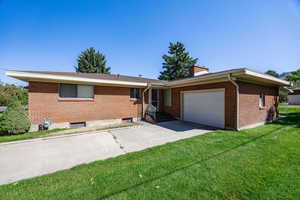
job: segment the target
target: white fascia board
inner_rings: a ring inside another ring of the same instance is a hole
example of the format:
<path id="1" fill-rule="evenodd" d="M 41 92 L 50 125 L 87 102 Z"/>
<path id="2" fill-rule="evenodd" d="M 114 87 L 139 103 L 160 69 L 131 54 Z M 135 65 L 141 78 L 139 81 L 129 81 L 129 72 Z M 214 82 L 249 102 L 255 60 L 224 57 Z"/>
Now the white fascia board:
<path id="1" fill-rule="evenodd" d="M 191 78 L 190 78 L 174 81 L 169 82 L 165 85 L 170 86 L 175 86 L 183 84 L 187 84 L 197 82 L 203 81 L 207 81 L 216 80 L 216 83 L 219 79 L 226 78 L 228 73 L 239 72 L 242 70 L 232 70 L 230 71 L 217 73 L 205 75 L 206 76 L 198 76 Z"/>
<path id="2" fill-rule="evenodd" d="M 251 76 L 253 76 L 265 79 L 276 82 L 281 85 L 289 86 L 292 84 L 288 81 L 287 81 L 274 77 L 269 75 L 263 74 L 247 69 L 245 69 L 245 74 Z"/>
<path id="3" fill-rule="evenodd" d="M 70 76 L 60 75 L 47 74 L 37 73 L 24 72 L 8 70 L 4 73 L 8 76 L 19 79 L 23 79 L 27 80 L 34 79 L 48 80 L 57 81 L 67 81 L 76 82 L 87 83 L 92 84 L 90 83 L 99 84 L 119 85 L 137 86 L 144 87 L 148 86 L 147 85 L 147 83 L 133 82 L 125 81 L 109 80 L 103 79 L 99 79 L 87 78 Z"/>

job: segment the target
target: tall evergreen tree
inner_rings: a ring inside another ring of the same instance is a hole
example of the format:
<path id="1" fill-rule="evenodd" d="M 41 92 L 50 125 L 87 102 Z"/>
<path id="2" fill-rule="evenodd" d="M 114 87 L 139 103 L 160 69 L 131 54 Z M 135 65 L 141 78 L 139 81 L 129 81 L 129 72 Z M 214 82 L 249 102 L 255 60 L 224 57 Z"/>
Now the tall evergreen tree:
<path id="1" fill-rule="evenodd" d="M 183 43 L 179 42 L 175 42 L 177 43 L 170 43 L 169 48 L 169 52 L 168 50 L 169 55 L 163 55 L 164 62 L 163 63 L 163 70 L 160 74 L 159 79 L 162 80 L 175 80 L 188 77 L 190 76 L 189 70 L 192 66 L 196 64 L 198 59 L 196 58 L 197 59 L 192 58 L 186 50 Z"/>
<path id="2" fill-rule="evenodd" d="M 264 73 L 272 76 L 273 76 L 277 78 L 279 77 L 279 75 L 276 71 L 272 70 L 268 70 L 268 71 Z"/>
<path id="3" fill-rule="evenodd" d="M 87 73 L 99 73 L 110 74 L 110 67 L 106 67 L 106 61 L 105 56 L 97 51 L 92 47 L 91 47 L 82 52 L 81 53 L 77 60 L 77 67 L 75 67 L 76 71 L 76 72 Z"/>

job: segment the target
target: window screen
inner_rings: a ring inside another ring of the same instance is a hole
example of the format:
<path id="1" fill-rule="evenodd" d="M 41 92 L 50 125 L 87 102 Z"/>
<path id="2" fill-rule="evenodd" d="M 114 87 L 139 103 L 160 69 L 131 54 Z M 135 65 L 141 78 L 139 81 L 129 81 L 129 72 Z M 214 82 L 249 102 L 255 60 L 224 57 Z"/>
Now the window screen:
<path id="1" fill-rule="evenodd" d="M 61 84 L 60 87 L 60 97 L 65 98 L 76 98 L 77 96 L 77 85 L 71 84 Z"/>
<path id="2" fill-rule="evenodd" d="M 140 89 L 138 88 L 131 88 L 130 91 L 130 98 L 135 98 L 136 99 L 140 98 Z"/>
<path id="3" fill-rule="evenodd" d="M 93 86 L 83 85 L 77 85 L 77 97 L 80 98 L 93 98 L 94 96 L 94 90 Z"/>
<path id="4" fill-rule="evenodd" d="M 169 107 L 173 106 L 172 105 L 171 96 L 171 89 L 164 89 L 164 106 Z"/>
<path id="5" fill-rule="evenodd" d="M 94 88 L 93 86 L 85 85 L 67 84 L 60 84 L 60 89 L 59 94 L 61 98 L 93 98 L 94 96 Z"/>

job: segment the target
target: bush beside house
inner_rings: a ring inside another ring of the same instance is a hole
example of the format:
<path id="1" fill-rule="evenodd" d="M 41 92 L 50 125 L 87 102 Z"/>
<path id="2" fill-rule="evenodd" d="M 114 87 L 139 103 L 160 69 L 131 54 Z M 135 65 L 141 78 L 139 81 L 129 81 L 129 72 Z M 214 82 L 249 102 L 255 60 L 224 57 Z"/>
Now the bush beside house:
<path id="1" fill-rule="evenodd" d="M 3 135 L 13 135 L 23 133 L 28 131 L 30 127 L 30 121 L 29 121 L 27 112 L 18 100 L 14 99 L 9 104 L 7 108 L 0 117 L 0 134 Z"/>

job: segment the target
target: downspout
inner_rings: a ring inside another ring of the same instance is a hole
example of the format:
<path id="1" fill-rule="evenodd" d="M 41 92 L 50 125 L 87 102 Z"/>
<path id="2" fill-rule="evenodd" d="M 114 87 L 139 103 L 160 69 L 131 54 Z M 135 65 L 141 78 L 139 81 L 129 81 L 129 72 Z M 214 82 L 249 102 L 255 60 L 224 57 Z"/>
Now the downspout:
<path id="1" fill-rule="evenodd" d="M 232 78 L 232 74 L 228 74 L 228 80 L 235 86 L 236 90 L 236 96 L 237 112 L 237 118 L 236 116 L 237 121 L 236 122 L 237 126 L 237 130 L 240 130 L 240 125 L 239 121 L 240 117 L 240 109 L 239 94 L 239 86 Z"/>
<path id="2" fill-rule="evenodd" d="M 145 92 L 149 90 L 151 87 L 151 83 L 148 83 L 146 89 L 143 91 L 142 96 L 142 118 L 144 118 L 144 104 L 145 100 L 144 102 L 145 99 L 144 98 Z"/>

